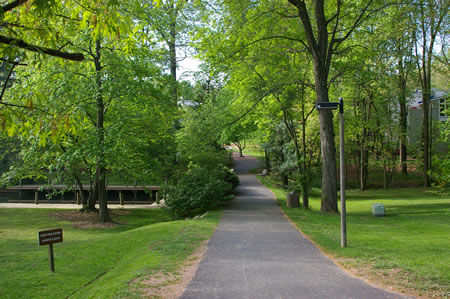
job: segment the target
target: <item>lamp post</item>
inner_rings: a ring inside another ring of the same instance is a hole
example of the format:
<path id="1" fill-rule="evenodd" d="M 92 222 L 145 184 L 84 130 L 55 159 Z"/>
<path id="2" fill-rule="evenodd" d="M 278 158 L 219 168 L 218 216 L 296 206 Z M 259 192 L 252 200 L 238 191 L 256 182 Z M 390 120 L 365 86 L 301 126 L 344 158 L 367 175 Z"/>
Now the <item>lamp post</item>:
<path id="1" fill-rule="evenodd" d="M 346 214 L 345 191 L 345 174 L 344 167 L 345 169 L 344 140 L 344 117 L 343 98 L 339 98 L 339 102 L 320 102 L 316 103 L 316 110 L 335 110 L 339 107 L 340 121 L 340 184 L 341 214 L 341 247 L 347 247 L 346 220 Z"/>

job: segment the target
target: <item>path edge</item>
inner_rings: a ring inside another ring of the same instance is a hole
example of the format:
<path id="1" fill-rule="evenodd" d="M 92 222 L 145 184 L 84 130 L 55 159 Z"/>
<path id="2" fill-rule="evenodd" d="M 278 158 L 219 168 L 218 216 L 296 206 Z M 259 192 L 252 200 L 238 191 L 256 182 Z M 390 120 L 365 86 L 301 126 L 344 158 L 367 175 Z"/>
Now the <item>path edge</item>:
<path id="1" fill-rule="evenodd" d="M 313 240 L 307 235 L 292 221 L 281 207 L 277 198 L 273 191 L 269 188 L 264 185 L 255 175 L 256 179 L 265 187 L 270 191 L 272 195 L 272 199 L 275 200 L 279 208 L 283 215 L 287 220 L 290 224 L 292 226 L 307 240 L 316 247 L 323 256 L 331 261 L 335 265 L 343 272 L 350 277 L 357 279 L 367 284 L 372 287 L 403 297 L 408 296 L 406 297 L 415 298 L 417 297 L 412 297 L 408 294 L 403 294 L 396 290 L 389 290 L 384 287 L 388 285 L 383 285 L 382 283 L 378 283 L 371 280 L 366 280 L 358 276 L 350 270 L 341 265 L 335 257 L 325 251 Z"/>

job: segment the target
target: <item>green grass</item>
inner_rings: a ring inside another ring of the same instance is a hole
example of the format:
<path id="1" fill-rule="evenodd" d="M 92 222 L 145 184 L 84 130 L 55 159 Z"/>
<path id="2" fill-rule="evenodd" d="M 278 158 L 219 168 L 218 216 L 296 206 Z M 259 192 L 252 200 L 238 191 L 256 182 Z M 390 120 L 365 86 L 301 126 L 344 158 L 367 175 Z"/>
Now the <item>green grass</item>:
<path id="1" fill-rule="evenodd" d="M 407 175 L 403 175 L 399 169 L 396 170 L 393 176 L 392 183 L 393 188 L 407 188 L 411 187 L 415 188 L 422 187 L 424 183 L 423 174 L 420 170 L 422 168 L 416 160 L 408 160 L 408 165 L 411 169 L 409 170 Z M 369 189 L 379 189 L 384 187 L 384 182 L 383 165 L 382 161 L 374 161 L 370 160 L 368 167 L 368 172 L 369 172 L 367 184 Z M 347 186 L 349 189 L 354 188 L 356 189 L 360 187 L 357 177 L 360 175 L 356 171 L 354 164 L 348 164 L 347 169 Z"/>
<path id="2" fill-rule="evenodd" d="M 412 289 L 419 294 L 447 294 L 450 290 L 450 195 L 423 188 L 361 191 L 351 190 L 347 192 L 347 222 L 348 248 L 340 248 L 340 216 L 320 213 L 320 190 L 313 190 L 310 210 L 294 208 L 287 208 L 285 204 L 286 192 L 268 177 L 261 181 L 273 190 L 283 210 L 302 232 L 309 236 L 313 241 L 327 253 L 341 261 L 345 267 L 364 269 L 368 269 L 371 274 L 381 278 L 381 282 L 390 285 L 397 285 L 399 289 Z M 385 205 L 386 217 L 372 217 L 371 212 L 371 206 L 375 203 L 381 203 Z"/>
<path id="3" fill-rule="evenodd" d="M 263 160 L 265 159 L 265 155 L 264 151 L 259 145 L 255 144 L 248 144 L 244 150 L 243 149 L 243 154 L 246 155 L 252 156 L 258 159 Z M 235 152 L 239 153 L 239 151 L 237 147 L 233 146 L 232 149 L 233 152 Z"/>
<path id="4" fill-rule="evenodd" d="M 256 145 L 247 145 L 247 147 L 243 152 L 243 153 L 257 158 L 261 160 L 264 160 L 265 156 L 264 151 L 260 146 Z"/>
<path id="5" fill-rule="evenodd" d="M 203 219 L 169 222 L 167 216 L 160 210 L 134 209 L 114 220 L 125 224 L 113 228 L 91 229 L 75 229 L 69 222 L 57 220 L 52 214 L 62 210 L 38 209 L 0 209 L 0 278 L 0 298 L 63 298 L 69 296 L 76 298 L 104 297 L 102 298 L 139 296 L 139 291 L 133 290 L 137 286 L 130 286 L 129 282 L 154 273 L 169 272 L 173 273 L 202 242 L 209 239 L 218 223 L 222 211 L 212 211 Z M 56 273 L 49 272 L 48 259 L 48 246 L 37 246 L 37 231 L 63 227 L 64 242 L 54 244 L 55 264 Z"/>

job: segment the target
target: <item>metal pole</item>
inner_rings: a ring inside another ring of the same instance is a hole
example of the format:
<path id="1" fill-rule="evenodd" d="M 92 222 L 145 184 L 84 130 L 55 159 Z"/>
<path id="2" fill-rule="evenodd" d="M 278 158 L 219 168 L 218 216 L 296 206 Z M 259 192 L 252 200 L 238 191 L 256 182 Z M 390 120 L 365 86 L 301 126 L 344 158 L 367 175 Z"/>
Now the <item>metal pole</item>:
<path id="1" fill-rule="evenodd" d="M 344 118 L 343 99 L 341 98 L 339 99 L 340 109 L 340 188 L 341 210 L 341 247 L 347 247 L 346 224 L 346 214 L 345 191 L 345 166 L 344 143 Z"/>

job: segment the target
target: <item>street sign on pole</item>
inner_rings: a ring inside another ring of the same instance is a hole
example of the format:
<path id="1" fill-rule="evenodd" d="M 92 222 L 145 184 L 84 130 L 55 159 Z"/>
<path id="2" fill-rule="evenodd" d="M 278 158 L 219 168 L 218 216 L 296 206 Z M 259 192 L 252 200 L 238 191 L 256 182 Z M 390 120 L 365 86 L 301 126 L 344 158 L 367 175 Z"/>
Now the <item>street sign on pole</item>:
<path id="1" fill-rule="evenodd" d="M 339 98 L 339 102 L 320 102 L 316 103 L 316 110 L 335 110 L 339 108 L 340 118 L 340 185 L 341 217 L 341 247 L 347 247 L 346 221 L 346 213 L 345 190 L 345 165 L 344 142 L 344 117 L 343 98 Z"/>
<path id="2" fill-rule="evenodd" d="M 335 110 L 339 107 L 340 103 L 336 102 L 320 102 L 316 103 L 316 109 L 319 110 Z"/>
<path id="3" fill-rule="evenodd" d="M 57 228 L 59 229 L 55 229 L 43 231 L 38 232 L 39 246 L 45 245 L 49 245 L 49 266 L 51 271 L 55 273 L 54 262 L 53 247 L 53 243 L 56 243 L 63 242 L 63 235 L 62 228 Z"/>
<path id="4" fill-rule="evenodd" d="M 344 142 L 344 118 L 343 99 L 341 98 L 339 99 L 340 115 L 340 185 L 341 213 L 341 247 L 347 247 L 347 241 L 346 220 L 346 212 L 345 189 L 345 160 L 344 149 L 345 151 Z"/>

